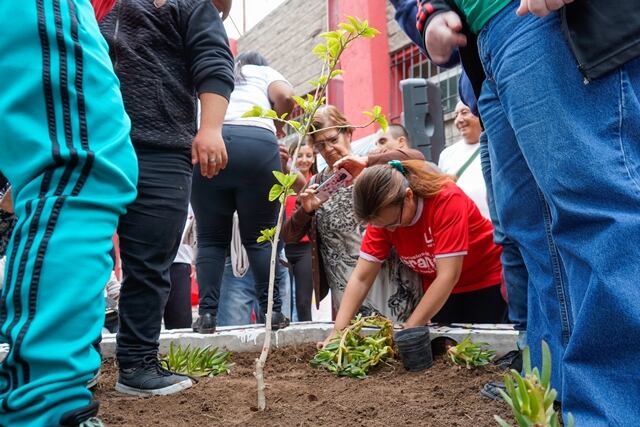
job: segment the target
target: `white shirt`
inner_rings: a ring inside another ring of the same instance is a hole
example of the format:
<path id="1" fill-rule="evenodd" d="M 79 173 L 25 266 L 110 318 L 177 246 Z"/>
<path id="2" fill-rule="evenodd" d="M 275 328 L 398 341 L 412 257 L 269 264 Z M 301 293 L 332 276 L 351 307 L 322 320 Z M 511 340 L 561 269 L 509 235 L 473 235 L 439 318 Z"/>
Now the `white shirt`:
<path id="1" fill-rule="evenodd" d="M 482 172 L 480 155 L 478 155 L 458 179 L 457 184 L 476 204 L 484 217 L 490 219 L 486 191 L 486 186 Z M 446 148 L 441 152 L 438 165 L 443 172 L 454 176 L 458 171 L 467 161 L 480 146 L 479 143 L 473 144 L 469 144 L 461 140 Z"/>
<path id="2" fill-rule="evenodd" d="M 268 95 L 268 88 L 274 81 L 283 81 L 289 83 L 280 73 L 268 66 L 244 65 L 242 68 L 242 73 L 245 78 L 242 82 L 236 82 L 235 88 L 231 94 L 228 107 L 224 121 L 225 124 L 236 124 L 260 126 L 269 129 L 275 133 L 276 131 L 273 120 L 262 118 L 240 118 L 243 114 L 252 109 L 254 105 L 260 106 L 264 110 L 272 108 Z"/>

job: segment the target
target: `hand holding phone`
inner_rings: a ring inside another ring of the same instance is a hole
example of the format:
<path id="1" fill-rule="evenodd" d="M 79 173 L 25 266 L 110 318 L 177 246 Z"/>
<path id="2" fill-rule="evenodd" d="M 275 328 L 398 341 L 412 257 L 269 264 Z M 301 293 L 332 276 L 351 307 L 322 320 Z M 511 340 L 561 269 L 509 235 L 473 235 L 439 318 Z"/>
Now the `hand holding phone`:
<path id="1" fill-rule="evenodd" d="M 319 200 L 323 203 L 327 200 L 336 192 L 341 188 L 347 187 L 351 184 L 353 180 L 352 176 L 346 169 L 340 168 L 328 179 L 320 185 L 317 189 L 317 196 Z"/>

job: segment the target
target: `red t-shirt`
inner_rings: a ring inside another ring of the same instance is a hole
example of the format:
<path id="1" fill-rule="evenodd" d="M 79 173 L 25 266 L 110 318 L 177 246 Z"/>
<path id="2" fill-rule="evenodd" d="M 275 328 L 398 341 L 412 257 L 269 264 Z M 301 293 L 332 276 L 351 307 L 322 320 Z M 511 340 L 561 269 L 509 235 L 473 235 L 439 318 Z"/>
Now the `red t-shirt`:
<path id="1" fill-rule="evenodd" d="M 500 284 L 502 276 L 502 270 L 500 260 L 501 248 L 493 243 L 493 227 L 489 220 L 483 217 L 474 202 L 454 183 L 448 183 L 438 195 L 428 199 L 418 199 L 418 209 L 411 226 L 399 227 L 392 231 L 386 229 L 369 226 L 362 241 L 360 257 L 371 262 L 381 262 L 388 257 L 391 247 L 394 247 L 402 262 L 422 275 L 425 292 L 436 277 L 436 259 L 453 256 L 464 256 L 461 277 L 451 293 L 461 293 L 474 291 Z"/>
<path id="2" fill-rule="evenodd" d="M 289 195 L 285 200 L 285 214 L 287 218 L 291 217 L 296 208 L 297 195 Z M 306 235 L 300 239 L 299 243 L 305 243 L 310 241 L 309 237 Z M 309 182 L 312 177 L 310 173 L 307 177 L 306 181 Z"/>

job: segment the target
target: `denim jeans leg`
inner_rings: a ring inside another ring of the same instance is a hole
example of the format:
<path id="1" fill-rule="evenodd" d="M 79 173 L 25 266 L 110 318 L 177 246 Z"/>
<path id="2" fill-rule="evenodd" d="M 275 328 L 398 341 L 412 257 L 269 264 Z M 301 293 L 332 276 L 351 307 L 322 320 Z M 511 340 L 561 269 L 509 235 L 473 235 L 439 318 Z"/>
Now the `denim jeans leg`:
<path id="1" fill-rule="evenodd" d="M 637 357 L 640 346 L 640 289 L 636 283 L 640 273 L 640 248 L 637 243 L 640 235 L 640 143 L 640 59 L 633 60 L 611 73 L 585 85 L 562 31 L 558 14 L 554 13 L 544 18 L 515 16 L 513 3 L 490 21 L 479 36 L 481 54 L 494 94 L 500 93 L 498 101 L 504 118 L 517 132 L 516 144 L 549 206 L 551 236 L 566 272 L 566 283 L 556 295 L 566 297 L 571 330 L 562 365 L 563 383 L 561 394 L 563 411 L 572 413 L 579 426 L 627 425 L 630 420 L 640 419 L 640 409 L 635 398 L 640 372 Z M 486 102 L 481 110 L 487 129 L 492 129 L 497 107 Z M 521 205 L 523 211 L 529 211 L 529 203 Z M 495 144 L 491 130 L 488 138 Z M 542 300 L 554 295 L 549 292 Z M 533 323 L 529 317 L 529 332 Z"/>
<path id="2" fill-rule="evenodd" d="M 514 323 L 514 328 L 519 331 L 526 331 L 527 325 L 527 301 L 528 273 L 520 250 L 513 240 L 505 234 L 497 214 L 491 172 L 491 165 L 487 134 L 483 132 L 480 138 L 480 153 L 482 170 L 487 190 L 487 198 L 490 216 L 494 229 L 494 242 L 502 247 L 501 261 L 503 269 L 503 274 L 508 296 L 508 312 L 510 321 Z"/>
<path id="3" fill-rule="evenodd" d="M 486 81 L 479 102 L 479 106 L 490 142 L 489 149 L 491 160 L 494 196 L 499 221 L 505 234 L 509 235 L 520 249 L 529 275 L 527 291 L 527 319 L 528 341 L 531 351 L 533 365 L 541 367 L 541 341 L 545 340 L 551 348 L 554 366 L 559 367 L 564 353 L 563 330 L 568 328 L 568 322 L 563 319 L 556 292 L 559 282 L 555 279 L 562 276 L 553 270 L 551 250 L 547 229 L 544 219 L 545 203 L 518 147 L 514 132 L 506 118 L 490 81 Z M 562 384 L 560 369 L 554 369 L 551 383 L 559 390 Z"/>
<path id="4" fill-rule="evenodd" d="M 217 318 L 217 324 L 220 326 L 230 326 L 247 325 L 252 323 L 252 312 L 257 305 L 257 300 L 255 294 L 255 284 L 252 272 L 250 267 L 243 277 L 238 277 L 234 276 L 231 264 L 230 258 L 226 258 L 225 267 L 221 285 Z"/>

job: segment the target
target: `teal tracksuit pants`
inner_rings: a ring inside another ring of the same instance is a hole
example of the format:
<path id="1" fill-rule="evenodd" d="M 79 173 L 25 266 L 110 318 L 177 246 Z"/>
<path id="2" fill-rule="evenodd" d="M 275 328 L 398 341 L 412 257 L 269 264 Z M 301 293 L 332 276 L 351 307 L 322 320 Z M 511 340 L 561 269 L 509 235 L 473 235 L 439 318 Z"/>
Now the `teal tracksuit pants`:
<path id="1" fill-rule="evenodd" d="M 9 343 L 11 350 L 0 366 L 0 425 L 13 427 L 58 425 L 61 414 L 89 405 L 92 397 L 85 384 L 99 367 L 100 357 L 90 344 L 99 336 L 104 318 L 103 289 L 113 265 L 108 255 L 118 218 L 136 195 L 137 163 L 129 138 L 130 122 L 124 111 L 118 82 L 113 72 L 106 45 L 99 31 L 89 0 L 0 1 L 0 168 L 13 184 L 15 209 L 18 221 L 8 248 L 5 282 L 0 299 L 0 340 Z"/>

